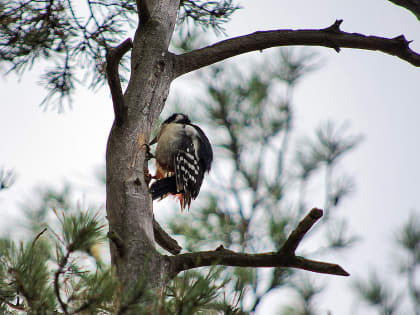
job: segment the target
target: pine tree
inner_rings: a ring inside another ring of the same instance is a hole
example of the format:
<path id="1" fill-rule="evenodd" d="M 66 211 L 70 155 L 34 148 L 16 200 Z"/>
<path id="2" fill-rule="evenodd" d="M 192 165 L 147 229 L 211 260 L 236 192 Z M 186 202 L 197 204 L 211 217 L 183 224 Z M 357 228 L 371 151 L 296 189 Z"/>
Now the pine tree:
<path id="1" fill-rule="evenodd" d="M 404 225 L 398 228 L 395 234 L 393 254 L 391 261 L 395 263 L 391 266 L 387 266 L 392 270 L 386 275 L 380 275 L 378 271 L 370 270 L 367 280 L 358 279 L 354 281 L 354 287 L 355 291 L 361 299 L 366 304 L 377 310 L 379 314 L 420 314 L 420 286 L 416 275 L 420 268 L 420 223 L 417 211 L 412 212 Z M 393 279 L 399 286 L 391 285 Z"/>
<path id="2" fill-rule="evenodd" d="M 342 48 L 377 50 L 400 58 L 414 65 L 420 65 L 420 56 L 409 48 L 409 42 L 402 36 L 390 39 L 340 31 L 340 19 L 328 28 L 313 30 L 280 30 L 255 33 L 222 41 L 210 46 L 176 55 L 168 50 L 176 24 L 194 23 L 220 32 L 223 25 L 239 7 L 231 1 L 162 1 L 150 0 L 124 1 L 86 1 L 88 12 L 80 14 L 73 1 L 41 0 L 22 1 L 3 1 L 0 5 L 0 62 L 11 71 L 23 75 L 32 65 L 41 61 L 53 62 L 55 66 L 47 69 L 41 80 L 48 92 L 43 104 L 56 104 L 62 109 L 64 100 L 70 100 L 82 72 L 86 75 L 92 88 L 107 82 L 110 88 L 115 116 L 107 147 L 106 167 L 108 236 L 110 240 L 112 270 L 98 270 L 87 273 L 70 259 L 79 253 L 89 253 L 92 246 L 103 239 L 103 225 L 96 216 L 84 212 L 75 214 L 57 215 L 61 224 L 60 232 L 50 228 L 55 244 L 55 255 L 52 247 L 43 244 L 43 229 L 30 242 L 17 245 L 7 241 L 2 244 L 2 281 L 12 289 L 4 292 L 2 307 L 18 308 L 33 313 L 57 309 L 66 314 L 103 309 L 110 312 L 147 311 L 164 307 L 149 295 L 150 291 L 165 287 L 169 280 L 183 271 L 199 267 L 218 264 L 236 267 L 260 267 L 295 268 L 340 275 L 348 275 L 340 266 L 306 259 L 294 254 L 303 237 L 324 212 L 315 208 L 305 217 L 295 218 L 295 223 L 300 222 L 290 234 L 286 234 L 276 252 L 257 254 L 242 253 L 220 246 L 215 250 L 170 256 L 163 255 L 155 249 L 155 240 L 163 247 L 173 250 L 173 242 L 153 218 L 152 205 L 148 189 L 148 168 L 145 147 L 165 105 L 171 83 L 175 78 L 240 54 L 277 46 L 312 45 L 329 47 L 338 51 Z M 333 169 L 338 157 L 354 145 L 354 139 L 336 148 L 335 129 L 328 125 L 318 132 L 319 147 L 313 148 L 319 159 L 326 162 L 327 176 L 327 215 L 331 206 L 339 202 L 341 191 L 333 198 L 331 181 Z M 257 190 L 259 178 L 239 163 L 236 168 L 252 190 Z M 282 182 L 275 177 L 266 180 L 264 189 L 273 196 L 282 197 Z M 130 72 L 127 86 L 123 94 L 119 71 L 120 61 Z M 254 77 L 254 105 L 260 99 L 265 87 Z M 53 291 L 48 279 L 50 256 L 55 258 Z M 244 213 L 242 230 L 247 232 L 247 213 Z M 135 29 L 135 39 L 126 38 L 128 30 Z M 130 66 L 124 63 L 124 56 L 131 51 Z M 279 240 L 283 237 L 277 227 L 272 227 Z M 271 125 L 268 131 L 287 130 Z M 281 117 L 274 117 L 275 123 L 285 123 Z M 238 147 L 232 147 L 230 153 L 239 154 Z M 418 7 L 405 6 L 415 14 Z M 283 114 L 288 115 L 287 108 L 279 108 Z M 244 133 L 246 120 L 241 120 Z M 214 277 L 210 275 L 202 281 L 208 281 Z M 350 185 L 343 183 L 345 192 Z M 240 137 L 233 132 L 230 138 Z M 98 290 L 96 283 L 104 283 Z M 331 154 L 331 145 L 337 152 Z M 290 225 L 280 222 L 280 227 Z M 302 160 L 307 159 L 302 151 Z"/>

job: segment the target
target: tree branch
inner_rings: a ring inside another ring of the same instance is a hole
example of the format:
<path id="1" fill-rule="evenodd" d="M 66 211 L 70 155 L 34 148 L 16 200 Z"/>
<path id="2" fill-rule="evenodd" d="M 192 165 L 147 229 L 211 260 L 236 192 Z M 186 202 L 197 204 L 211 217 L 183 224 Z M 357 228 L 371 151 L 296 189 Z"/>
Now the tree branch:
<path id="1" fill-rule="evenodd" d="M 33 241 L 32 244 L 32 249 L 35 245 L 35 244 L 37 241 L 42 235 L 43 234 L 47 231 L 47 228 L 44 228 L 41 232 L 37 234 L 37 235 Z"/>
<path id="2" fill-rule="evenodd" d="M 0 296 L 0 302 L 2 302 L 6 304 L 11 308 L 19 311 L 26 311 L 25 307 L 23 306 L 25 305 L 16 305 L 10 302 L 2 296 Z"/>
<path id="3" fill-rule="evenodd" d="M 416 16 L 419 21 L 420 21 L 420 0 L 389 0 L 389 1 L 410 11 Z"/>
<path id="4" fill-rule="evenodd" d="M 343 269 L 340 265 L 331 263 L 317 261 L 308 259 L 298 256 L 293 256 L 290 262 L 286 267 L 290 267 L 294 268 L 301 269 L 313 272 L 327 274 L 343 276 L 350 276 L 350 274 Z"/>
<path id="5" fill-rule="evenodd" d="M 115 119 L 117 124 L 120 125 L 124 122 L 127 110 L 124 104 L 123 94 L 118 69 L 119 63 L 124 54 L 128 52 L 133 46 L 132 40 L 129 38 L 123 42 L 119 45 L 117 47 L 108 49 L 106 57 L 107 62 L 106 67 L 107 80 L 110 88 L 114 109 Z"/>
<path id="6" fill-rule="evenodd" d="M 302 239 L 311 228 L 323 215 L 323 211 L 319 209 L 315 208 L 310 211 L 310 212 L 298 225 L 292 232 L 288 238 L 279 251 L 280 252 L 287 255 L 294 255 L 297 248 Z"/>
<path id="7" fill-rule="evenodd" d="M 164 249 L 171 253 L 171 254 L 176 255 L 182 250 L 182 247 L 178 244 L 176 240 L 171 237 L 168 233 L 166 233 L 156 220 L 153 217 L 153 228 L 155 241 Z"/>
<path id="8" fill-rule="evenodd" d="M 281 249 L 277 252 L 272 252 L 256 254 L 239 253 L 226 249 L 221 245 L 215 250 L 184 254 L 168 257 L 171 264 L 169 275 L 173 277 L 182 271 L 204 266 L 217 265 L 244 267 L 291 267 L 319 273 L 346 276 L 350 276 L 343 268 L 336 264 L 329 263 L 311 260 L 301 257 L 295 255 L 295 251 L 304 236 L 318 219 L 322 217 L 322 210 L 318 209 L 312 209 L 310 213 L 300 222 L 296 228 L 290 235 Z"/>
<path id="9" fill-rule="evenodd" d="M 68 305 L 62 300 L 60 292 L 60 285 L 59 280 L 60 274 L 65 273 L 64 269 L 68 261 L 71 252 L 69 250 L 66 255 L 66 256 L 61 257 L 63 258 L 61 259 L 58 267 L 59 267 L 55 273 L 54 278 L 54 290 L 58 301 L 61 307 L 64 314 L 69 315 L 68 311 L 67 310 Z"/>
<path id="10" fill-rule="evenodd" d="M 410 63 L 415 66 L 420 66 L 420 55 L 409 48 L 409 43 L 402 34 L 392 39 L 374 36 L 367 36 L 356 33 L 347 33 L 340 30 L 341 20 L 337 20 L 334 24 L 324 29 L 315 30 L 311 29 L 307 30 L 283 30 L 261 31 L 246 35 L 225 40 L 209 46 L 176 56 L 175 59 L 175 77 L 176 77 L 234 56 L 253 51 L 261 50 L 273 47 L 282 46 L 304 45 L 329 47 L 335 49 L 338 53 L 341 48 L 350 48 L 379 51 L 395 56 Z"/>

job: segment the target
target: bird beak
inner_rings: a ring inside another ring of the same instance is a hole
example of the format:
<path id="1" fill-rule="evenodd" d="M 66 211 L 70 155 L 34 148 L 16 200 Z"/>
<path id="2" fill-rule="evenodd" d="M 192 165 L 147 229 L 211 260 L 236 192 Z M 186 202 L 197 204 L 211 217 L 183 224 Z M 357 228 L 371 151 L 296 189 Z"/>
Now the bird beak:
<path id="1" fill-rule="evenodd" d="M 155 136 L 157 137 L 153 138 L 149 144 L 150 145 L 156 144 L 157 142 L 157 138 L 159 137 Z"/>

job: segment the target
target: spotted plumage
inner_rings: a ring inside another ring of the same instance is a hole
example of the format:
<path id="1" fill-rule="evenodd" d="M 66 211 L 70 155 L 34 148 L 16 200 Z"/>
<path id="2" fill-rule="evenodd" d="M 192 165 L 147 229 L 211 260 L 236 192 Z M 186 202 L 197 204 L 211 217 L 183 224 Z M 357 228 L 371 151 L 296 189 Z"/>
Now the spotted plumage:
<path id="1" fill-rule="evenodd" d="M 189 208 L 192 200 L 197 198 L 202 184 L 205 173 L 210 171 L 213 158 L 213 152 L 209 140 L 200 127 L 191 123 L 187 115 L 176 113 L 163 122 L 159 132 L 156 138 L 152 140 L 151 145 L 157 142 L 156 155 L 155 153 L 157 170 L 155 178 L 158 179 L 151 187 L 151 191 L 153 199 L 163 198 L 168 194 L 174 194 L 179 196 L 181 205 L 181 209 Z"/>

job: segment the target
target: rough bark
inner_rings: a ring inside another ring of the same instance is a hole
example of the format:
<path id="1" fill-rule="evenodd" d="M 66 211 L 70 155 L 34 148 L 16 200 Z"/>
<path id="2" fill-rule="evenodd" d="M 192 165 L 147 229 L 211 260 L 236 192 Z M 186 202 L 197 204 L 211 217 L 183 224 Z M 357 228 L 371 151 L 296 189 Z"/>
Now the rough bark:
<path id="1" fill-rule="evenodd" d="M 165 258 L 157 253 L 154 243 L 152 203 L 148 190 L 148 183 L 146 178 L 147 162 L 145 155 L 144 144 L 148 143 L 152 130 L 165 103 L 172 78 L 172 55 L 168 53 L 168 47 L 175 23 L 179 1 L 163 0 L 159 1 L 146 1 L 151 15 L 145 23 L 141 23 L 136 32 L 131 53 L 131 76 L 123 100 L 126 113 L 120 122 L 115 121 L 113 125 L 109 136 L 106 155 L 107 197 L 107 213 L 110 231 L 118 237 L 126 247 L 122 255 L 115 244 L 111 241 L 111 254 L 112 264 L 116 267 L 118 276 L 125 288 L 131 287 L 140 276 L 147 276 L 150 284 L 155 287 L 161 286 L 165 280 L 165 272 L 168 263 Z"/>

